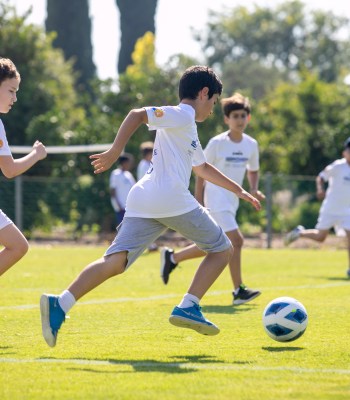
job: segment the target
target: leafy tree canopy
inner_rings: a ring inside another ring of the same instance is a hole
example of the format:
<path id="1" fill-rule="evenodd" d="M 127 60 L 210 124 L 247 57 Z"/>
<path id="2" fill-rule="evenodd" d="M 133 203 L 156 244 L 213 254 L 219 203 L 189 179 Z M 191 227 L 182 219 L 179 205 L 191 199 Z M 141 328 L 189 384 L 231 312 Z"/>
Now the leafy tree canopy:
<path id="1" fill-rule="evenodd" d="M 350 70 L 349 66 L 344 72 L 344 65 L 350 66 L 350 20 L 342 16 L 337 16 L 330 12 L 314 11 L 307 13 L 304 4 L 299 1 L 280 2 L 276 7 L 262 7 L 255 5 L 251 13 L 246 6 L 240 6 L 221 13 L 212 12 L 210 18 L 205 35 L 197 32 L 196 38 L 201 42 L 209 64 L 223 66 L 227 63 L 249 58 L 252 62 L 257 62 L 266 67 L 274 67 L 282 71 L 299 72 L 305 68 L 318 74 L 320 79 L 328 82 L 332 82 L 344 77 Z"/>

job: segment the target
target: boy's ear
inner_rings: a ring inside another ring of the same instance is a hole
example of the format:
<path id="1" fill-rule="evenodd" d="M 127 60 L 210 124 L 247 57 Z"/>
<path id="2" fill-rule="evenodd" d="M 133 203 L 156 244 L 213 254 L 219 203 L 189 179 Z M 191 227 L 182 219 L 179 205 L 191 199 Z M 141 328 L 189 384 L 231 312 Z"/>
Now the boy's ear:
<path id="1" fill-rule="evenodd" d="M 209 92 L 209 88 L 207 87 L 205 87 L 199 91 L 199 96 L 198 96 L 201 100 L 207 96 L 208 96 Z"/>
<path id="2" fill-rule="evenodd" d="M 250 122 L 251 118 L 251 114 L 248 114 L 248 118 L 247 116 L 248 122 Z"/>

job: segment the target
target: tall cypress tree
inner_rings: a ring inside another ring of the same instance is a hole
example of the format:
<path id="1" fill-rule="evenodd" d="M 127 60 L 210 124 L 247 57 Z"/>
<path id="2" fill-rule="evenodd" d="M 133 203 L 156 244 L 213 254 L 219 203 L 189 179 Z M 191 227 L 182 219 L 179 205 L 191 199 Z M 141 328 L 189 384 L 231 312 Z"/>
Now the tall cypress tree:
<path id="1" fill-rule="evenodd" d="M 119 9 L 120 14 L 121 43 L 118 62 L 118 72 L 121 73 L 125 72 L 127 66 L 132 64 L 132 60 L 131 56 L 137 40 L 149 31 L 155 34 L 155 15 L 158 0 L 116 0 L 116 3 Z"/>
<path id="2" fill-rule="evenodd" d="M 91 39 L 91 21 L 89 15 L 89 0 L 71 0 L 67 1 L 57 0 L 47 0 L 47 17 L 45 23 L 47 32 L 54 31 L 58 34 L 53 43 L 54 46 L 63 50 L 66 60 L 70 59 L 74 59 L 74 68 L 78 73 L 78 85 L 88 89 L 89 82 L 96 74 L 96 68 L 93 62 L 93 51 Z"/>

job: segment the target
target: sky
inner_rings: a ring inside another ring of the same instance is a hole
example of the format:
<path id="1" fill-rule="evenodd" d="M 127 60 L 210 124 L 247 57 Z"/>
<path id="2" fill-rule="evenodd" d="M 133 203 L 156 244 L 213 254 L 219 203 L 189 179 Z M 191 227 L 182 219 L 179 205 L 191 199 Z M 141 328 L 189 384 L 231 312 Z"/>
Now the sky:
<path id="1" fill-rule="evenodd" d="M 193 38 L 191 29 L 199 30 L 205 28 L 209 10 L 224 12 L 229 7 L 230 9 L 239 6 L 253 7 L 254 5 L 275 7 L 282 0 L 257 0 L 253 1 L 247 0 L 158 0 L 156 15 L 156 60 L 159 65 L 164 64 L 170 56 L 179 53 L 190 55 L 200 59 L 201 55 L 199 45 Z M 119 51 L 120 34 L 119 29 L 119 12 L 116 5 L 116 0 L 90 0 L 90 15 L 92 19 L 92 33 L 93 55 L 98 75 L 102 79 L 117 77 L 117 59 Z M 8 2 L 16 7 L 20 15 L 31 6 L 34 8 L 32 14 L 28 21 L 43 26 L 46 16 L 46 0 L 8 0 Z M 302 2 L 310 9 L 320 9 L 324 11 L 331 11 L 337 15 L 350 17 L 350 6 L 345 0 L 305 0 Z"/>

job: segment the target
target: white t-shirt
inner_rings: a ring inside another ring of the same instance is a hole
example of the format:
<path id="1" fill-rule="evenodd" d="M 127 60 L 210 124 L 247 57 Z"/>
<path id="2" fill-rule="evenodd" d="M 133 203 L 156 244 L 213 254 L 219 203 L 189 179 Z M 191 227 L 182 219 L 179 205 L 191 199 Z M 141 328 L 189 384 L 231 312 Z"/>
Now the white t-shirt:
<path id="1" fill-rule="evenodd" d="M 320 213 L 325 213 L 335 215 L 350 215 L 350 167 L 345 158 L 343 158 L 333 162 L 333 163 L 327 166 L 319 175 L 323 180 L 328 181 L 328 186 L 325 198 L 322 203 Z"/>
<path id="2" fill-rule="evenodd" d="M 110 189 L 115 189 L 117 202 L 114 197 L 111 197 L 111 202 L 113 207 L 115 211 L 120 211 L 121 209 L 125 210 L 127 197 L 131 188 L 136 182 L 132 174 L 128 171 L 124 171 L 118 168 L 113 170 L 110 176 Z"/>
<path id="3" fill-rule="evenodd" d="M 189 190 L 189 185 L 192 167 L 201 165 L 206 162 L 205 156 L 199 141 L 195 119 L 195 110 L 189 105 L 181 103 L 177 106 L 151 107 L 145 107 L 148 118 L 149 130 L 157 130 L 155 140 L 151 167 L 147 174 L 132 188 L 127 199 L 126 216 L 131 217 L 157 218 L 177 216 L 189 212 L 198 207 L 198 203 Z"/>
<path id="4" fill-rule="evenodd" d="M 229 178 L 242 185 L 246 171 L 259 171 L 259 151 L 257 141 L 248 135 L 244 133 L 241 142 L 236 142 L 232 141 L 229 136 L 229 130 L 212 138 L 208 143 L 204 151 L 208 162 L 213 165 Z M 205 182 L 204 197 L 204 204 L 211 212 L 230 211 L 236 214 L 239 204 L 239 198 L 233 193 L 221 187 L 209 182 Z"/>
<path id="5" fill-rule="evenodd" d="M 0 156 L 11 156 L 11 152 L 8 144 L 5 131 L 4 126 L 0 118 Z"/>
<path id="6" fill-rule="evenodd" d="M 149 169 L 151 165 L 151 161 L 150 161 L 143 159 L 139 162 L 137 169 L 137 179 L 139 180 L 146 174 Z"/>

